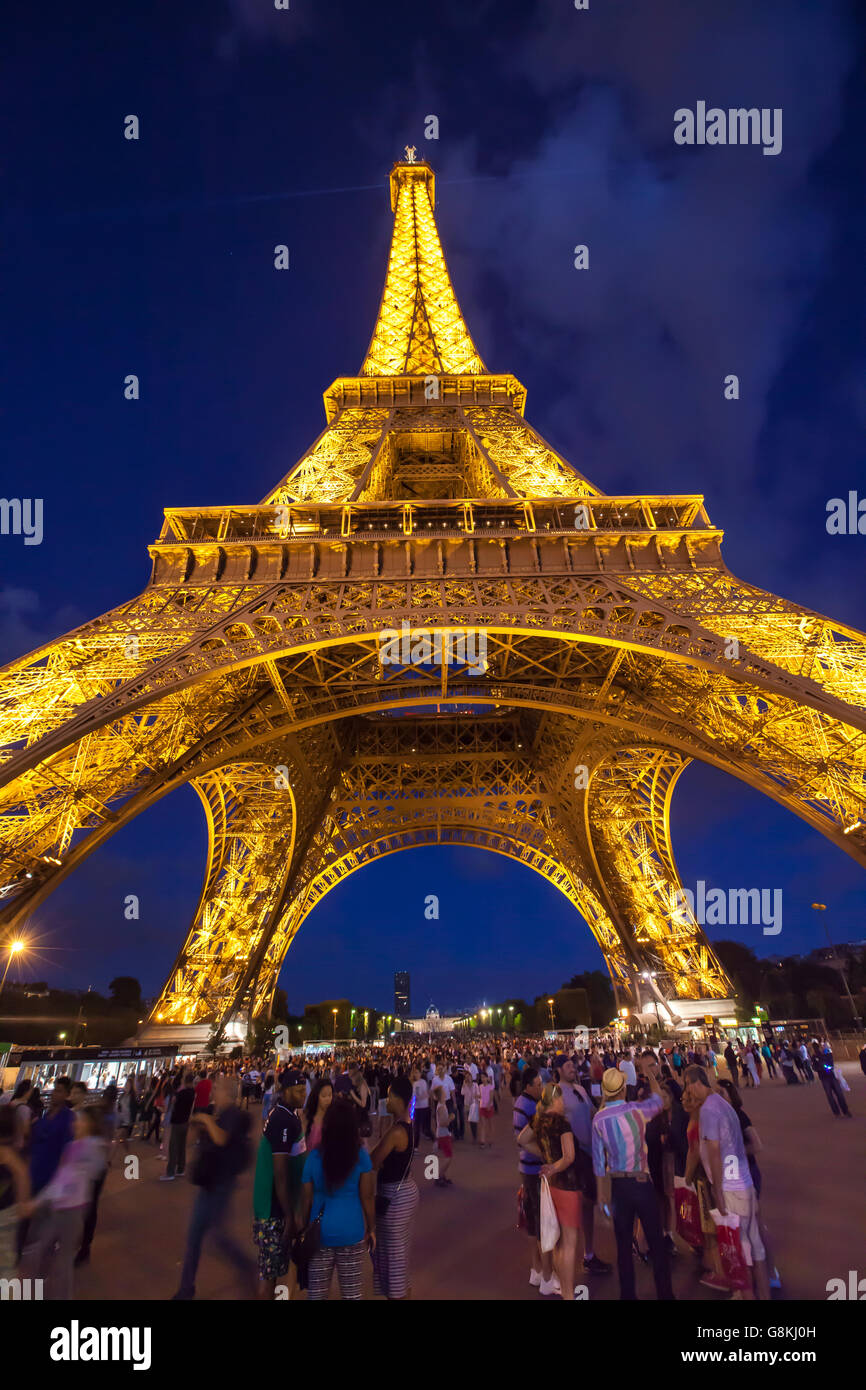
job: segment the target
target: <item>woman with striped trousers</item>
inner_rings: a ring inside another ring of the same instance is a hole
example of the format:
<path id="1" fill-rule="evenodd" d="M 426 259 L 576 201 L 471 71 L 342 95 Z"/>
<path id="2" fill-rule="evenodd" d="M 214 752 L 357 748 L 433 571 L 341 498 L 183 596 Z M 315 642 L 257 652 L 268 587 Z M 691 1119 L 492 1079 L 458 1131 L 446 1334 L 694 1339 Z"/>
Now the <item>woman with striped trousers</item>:
<path id="1" fill-rule="evenodd" d="M 390 1299 L 405 1299 L 409 1292 L 409 1259 L 415 1217 L 419 1201 L 418 1188 L 410 1173 L 414 1149 L 410 1114 L 413 1090 L 410 1080 L 402 1075 L 392 1079 L 389 1089 L 387 1105 L 394 1122 L 372 1152 L 372 1163 L 378 1177 L 377 1194 L 377 1243 L 373 1258 L 374 1292 Z"/>

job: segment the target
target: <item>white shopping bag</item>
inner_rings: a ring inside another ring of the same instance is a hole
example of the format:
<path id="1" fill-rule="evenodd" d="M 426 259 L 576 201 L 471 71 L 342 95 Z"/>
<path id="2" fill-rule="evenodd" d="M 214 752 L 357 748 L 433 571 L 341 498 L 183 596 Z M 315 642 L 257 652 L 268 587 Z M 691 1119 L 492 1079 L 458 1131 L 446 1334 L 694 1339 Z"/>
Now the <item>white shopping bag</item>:
<path id="1" fill-rule="evenodd" d="M 553 1250 L 560 1238 L 560 1228 L 548 1180 L 542 1175 L 540 1185 L 540 1243 L 542 1252 L 546 1253 Z"/>

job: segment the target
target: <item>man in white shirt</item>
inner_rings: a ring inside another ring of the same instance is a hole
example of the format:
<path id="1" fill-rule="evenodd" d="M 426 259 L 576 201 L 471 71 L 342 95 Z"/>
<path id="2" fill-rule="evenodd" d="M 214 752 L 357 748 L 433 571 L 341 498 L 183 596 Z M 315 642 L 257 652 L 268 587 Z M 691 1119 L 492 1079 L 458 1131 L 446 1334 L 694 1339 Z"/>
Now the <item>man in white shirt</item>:
<path id="1" fill-rule="evenodd" d="M 625 1076 L 626 1080 L 626 1101 L 634 1101 L 637 1097 L 637 1079 L 636 1070 L 632 1059 L 633 1055 L 630 1048 L 619 1063 L 618 1068 Z"/>
<path id="2" fill-rule="evenodd" d="M 436 1066 L 436 1070 L 430 1086 L 431 1094 L 439 1087 L 443 1089 L 445 1100 L 449 1112 L 452 1116 L 456 1111 L 455 1097 L 455 1087 L 453 1079 L 446 1071 L 445 1062 L 439 1062 Z"/>

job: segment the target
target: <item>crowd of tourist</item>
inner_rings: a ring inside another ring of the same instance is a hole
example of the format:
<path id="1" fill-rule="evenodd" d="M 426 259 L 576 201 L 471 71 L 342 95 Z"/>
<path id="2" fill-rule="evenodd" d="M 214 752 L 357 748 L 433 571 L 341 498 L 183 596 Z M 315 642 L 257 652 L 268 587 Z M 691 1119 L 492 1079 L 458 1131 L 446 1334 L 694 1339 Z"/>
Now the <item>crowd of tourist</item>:
<path id="1" fill-rule="evenodd" d="M 192 1299 L 205 1240 L 234 1270 L 243 1296 L 327 1299 L 335 1279 L 342 1299 L 362 1298 L 367 1258 L 372 1260 L 374 1293 L 398 1300 L 410 1295 L 412 1240 L 422 1174 L 440 1189 L 452 1188 L 456 1144 L 482 1151 L 503 1140 L 498 1113 L 510 1110 L 520 1181 L 516 1220 L 528 1241 L 530 1282 L 543 1296 L 587 1297 L 586 1278 L 614 1273 L 593 1248 L 598 1219 L 612 1223 L 620 1298 L 635 1298 L 635 1260 L 651 1265 L 658 1299 L 673 1299 L 671 1260 L 694 1253 L 699 1283 L 737 1298 L 766 1298 L 779 1282 L 761 1213 L 760 1138 L 740 1094 L 769 1080 L 788 1085 L 821 1083 L 833 1115 L 851 1115 L 828 1041 L 764 1043 L 736 1040 L 636 1049 L 599 1037 L 589 1048 L 551 1054 L 542 1040 L 501 1037 L 471 1043 L 451 1037 L 361 1048 L 346 1057 L 223 1059 L 127 1079 L 94 1097 L 85 1084 L 59 1077 L 45 1103 L 29 1081 L 0 1099 L 0 1279 L 19 1275 L 47 1280 L 50 1298 L 71 1298 L 75 1269 L 89 1260 L 109 1164 L 128 1160 L 133 1142 L 155 1145 L 166 1168 L 159 1181 L 187 1180 L 195 1189 L 176 1300 Z M 254 1164 L 249 1246 L 229 1231 L 229 1213 L 239 1176 Z"/>

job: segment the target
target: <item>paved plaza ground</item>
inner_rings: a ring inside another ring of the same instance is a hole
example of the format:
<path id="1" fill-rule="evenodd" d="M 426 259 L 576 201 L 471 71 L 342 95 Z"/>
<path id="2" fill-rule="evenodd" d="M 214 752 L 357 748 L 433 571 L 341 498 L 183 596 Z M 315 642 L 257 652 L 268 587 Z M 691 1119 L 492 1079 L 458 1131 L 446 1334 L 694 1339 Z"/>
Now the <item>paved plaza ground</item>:
<path id="1" fill-rule="evenodd" d="M 826 1300 L 826 1282 L 863 1266 L 864 1236 L 863 1174 L 866 1169 L 866 1078 L 855 1063 L 841 1067 L 852 1089 L 848 1099 L 855 1118 L 848 1120 L 832 1116 L 820 1084 L 786 1087 L 782 1081 L 765 1081 L 757 1091 L 743 1091 L 745 1106 L 765 1145 L 760 1161 L 764 1180 L 763 1213 L 771 1236 L 786 1299 Z M 510 1127 L 510 1098 L 504 1097 L 491 1150 L 478 1151 L 468 1142 L 456 1143 L 451 1189 L 440 1189 L 422 1178 L 422 1164 L 415 1159 L 421 1199 L 414 1246 L 412 1297 L 424 1300 L 539 1299 L 539 1293 L 528 1284 L 528 1241 L 516 1228 L 517 1163 Z M 185 1180 L 159 1183 L 164 1167 L 153 1144 L 134 1143 L 131 1150 L 141 1156 L 139 1179 L 124 1180 L 117 1158 L 104 1191 L 90 1265 L 76 1272 L 76 1298 L 121 1300 L 168 1299 L 177 1287 L 190 1208 L 195 1191 Z M 233 1299 L 237 1292 L 227 1269 L 206 1246 L 199 1273 L 198 1298 Z M 674 1288 L 679 1298 L 716 1300 L 725 1298 L 698 1285 L 695 1258 L 684 1251 L 674 1259 Z M 241 1179 L 231 1219 L 232 1229 L 251 1251 L 251 1172 Z M 587 1278 L 590 1299 L 617 1299 L 617 1274 Z M 596 1253 L 612 1263 L 616 1257 L 611 1227 L 597 1212 Z M 637 1270 L 639 1298 L 654 1298 L 651 1270 L 641 1264 Z M 254 1131 L 258 1130 L 259 1106 L 252 1107 Z"/>

